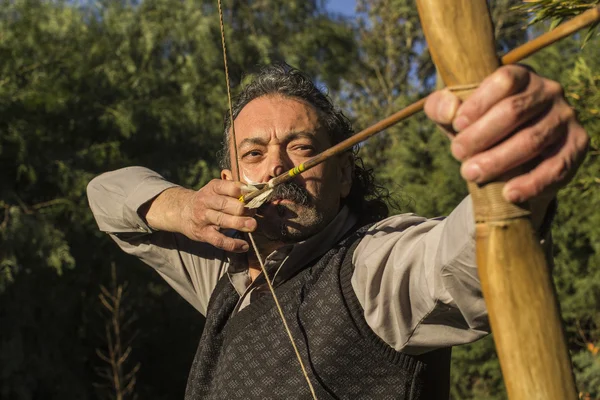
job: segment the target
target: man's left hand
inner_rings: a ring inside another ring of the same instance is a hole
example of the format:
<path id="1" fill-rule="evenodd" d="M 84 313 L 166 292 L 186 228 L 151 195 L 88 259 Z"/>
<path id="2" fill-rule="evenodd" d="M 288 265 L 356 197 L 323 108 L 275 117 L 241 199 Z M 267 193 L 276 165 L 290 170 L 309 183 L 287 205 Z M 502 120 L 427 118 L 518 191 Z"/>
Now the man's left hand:
<path id="1" fill-rule="evenodd" d="M 505 199 L 512 202 L 523 202 L 537 197 L 552 198 L 559 189 L 570 181 L 584 158 L 589 142 L 588 136 L 577 120 L 574 112 L 565 99 L 562 87 L 559 83 L 541 77 L 522 66 L 502 66 L 481 83 L 468 99 L 462 101 L 448 89 L 438 91 L 429 96 L 425 106 L 426 115 L 443 128 L 452 139 L 451 150 L 454 157 L 462 162 L 461 173 L 464 179 L 478 183 L 484 183 L 523 165 L 525 172 L 507 181 L 503 193 Z"/>

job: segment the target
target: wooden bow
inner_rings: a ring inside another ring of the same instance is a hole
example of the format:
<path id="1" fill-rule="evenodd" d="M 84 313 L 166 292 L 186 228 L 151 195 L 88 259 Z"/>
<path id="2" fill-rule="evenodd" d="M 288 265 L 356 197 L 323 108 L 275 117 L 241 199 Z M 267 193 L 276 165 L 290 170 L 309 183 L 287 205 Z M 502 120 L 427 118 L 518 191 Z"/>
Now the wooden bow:
<path id="1" fill-rule="evenodd" d="M 538 399 L 559 400 L 576 398 L 576 391 L 555 294 L 548 267 L 530 220 L 530 212 L 526 204 L 516 205 L 506 202 L 501 195 L 504 182 L 511 176 L 505 176 L 498 181 L 481 186 L 469 184 L 474 206 L 478 270 L 508 394 L 511 399 Z M 418 9 L 431 54 L 446 85 L 468 87 L 478 83 L 500 66 L 495 50 L 491 20 L 485 0 L 417 0 Z M 282 183 L 318 164 L 336 152 L 344 151 L 376 133 L 421 110 L 425 99 L 418 102 L 372 126 L 301 165 L 273 179 L 273 185 Z M 600 19 L 600 7 L 585 15 L 509 53 L 502 59 L 503 63 L 513 63 L 541 48 Z M 261 266 L 274 298 L 312 395 L 316 400 L 316 394 L 290 332 L 267 274 L 261 261 Z M 221 7 L 218 0 L 225 69 L 228 76 Z M 241 202 L 249 200 L 271 189 L 272 185 L 240 198 Z M 261 259 L 258 249 L 254 246 L 257 257 Z M 233 113 L 229 102 L 233 130 Z"/>
<path id="2" fill-rule="evenodd" d="M 549 270 L 537 236 L 531 225 L 529 207 L 525 204 L 515 205 L 504 200 L 501 194 L 504 183 L 511 176 L 504 176 L 500 180 L 484 185 L 468 184 L 473 201 L 476 226 L 477 265 L 483 293 L 508 395 L 512 399 L 528 399 L 563 400 L 577 398 L 570 360 L 561 323 L 558 306 Z M 446 86 L 476 85 L 499 66 L 489 11 L 485 0 L 417 0 L 419 14 L 432 57 Z"/>

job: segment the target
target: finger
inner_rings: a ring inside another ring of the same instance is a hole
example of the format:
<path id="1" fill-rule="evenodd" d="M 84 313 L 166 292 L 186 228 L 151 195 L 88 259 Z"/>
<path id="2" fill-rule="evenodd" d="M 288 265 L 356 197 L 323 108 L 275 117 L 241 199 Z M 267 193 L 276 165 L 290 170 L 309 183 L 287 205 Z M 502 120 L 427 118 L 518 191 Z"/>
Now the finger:
<path id="1" fill-rule="evenodd" d="M 253 218 L 246 217 L 242 217 L 230 215 L 222 212 L 208 209 L 206 212 L 206 218 L 209 223 L 216 226 L 220 228 L 228 229 L 232 229 L 244 232 L 252 232 L 256 229 L 257 223 Z"/>
<path id="2" fill-rule="evenodd" d="M 242 188 L 243 184 L 240 182 L 217 179 L 210 182 L 212 190 L 217 194 L 231 197 L 238 198 L 242 195 Z"/>
<path id="3" fill-rule="evenodd" d="M 456 112 L 456 117 L 453 122 L 453 127 L 455 131 L 459 132 L 481 117 L 497 103 L 506 98 L 520 92 L 527 87 L 530 82 L 530 72 L 526 69 L 519 66 L 512 65 L 502 67 L 497 70 L 491 75 L 482 81 L 478 88 L 465 100 Z"/>
<path id="4" fill-rule="evenodd" d="M 559 188 L 572 177 L 584 158 L 586 150 L 589 144 L 589 138 L 582 127 L 577 122 L 572 122 L 570 128 L 570 134 L 563 143 L 559 143 L 554 146 L 554 151 L 546 155 L 544 160 L 535 168 L 531 172 L 514 178 L 507 182 L 503 190 L 503 195 L 507 201 L 516 202 L 523 202 L 545 193 L 551 192 L 555 193 Z"/>
<path id="5" fill-rule="evenodd" d="M 461 167 L 461 174 L 466 180 L 478 183 L 484 183 L 528 162 L 539 155 L 548 148 L 560 141 L 567 135 L 569 122 L 568 117 L 562 118 L 555 114 L 547 113 L 529 126 L 525 127 L 505 141 L 484 152 L 477 154 L 463 163 Z"/>
<path id="6" fill-rule="evenodd" d="M 239 253 L 248 251 L 249 247 L 248 243 L 244 240 L 227 237 L 215 229 L 213 228 L 205 228 L 205 233 L 203 237 L 206 242 L 220 249 L 230 252 Z"/>
<path id="7" fill-rule="evenodd" d="M 243 203 L 237 199 L 232 197 L 228 197 L 225 195 L 213 195 L 211 196 L 207 196 L 204 200 L 204 204 L 205 208 L 223 212 L 227 214 L 240 216 L 245 214 L 245 208 Z"/>
<path id="8" fill-rule="evenodd" d="M 504 139 L 522 125 L 546 112 L 552 107 L 554 99 L 553 94 L 540 90 L 534 90 L 521 93 L 502 100 L 493 107 L 475 122 L 456 135 L 451 145 L 451 150 L 454 157 L 461 161 L 487 149 Z"/>
<path id="9" fill-rule="evenodd" d="M 451 125 L 457 111 L 461 103 L 460 99 L 454 94 L 447 89 L 437 91 L 428 96 L 425 103 L 424 110 L 428 117 L 442 128 L 449 136 L 453 131 Z"/>

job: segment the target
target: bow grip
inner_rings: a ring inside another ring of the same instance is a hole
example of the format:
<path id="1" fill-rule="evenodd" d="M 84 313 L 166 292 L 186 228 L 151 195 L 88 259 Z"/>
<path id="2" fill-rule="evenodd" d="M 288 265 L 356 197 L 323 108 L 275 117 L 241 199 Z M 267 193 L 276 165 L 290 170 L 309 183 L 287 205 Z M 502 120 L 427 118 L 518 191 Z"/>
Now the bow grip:
<path id="1" fill-rule="evenodd" d="M 468 184 L 473 203 L 476 227 L 476 251 L 479 277 L 509 399 L 536 399 L 555 400 L 576 399 L 577 395 L 551 275 L 538 239 L 532 227 L 528 204 L 516 205 L 505 201 L 501 193 L 505 182 L 520 171 L 514 171 L 511 175 L 503 176 L 499 180 L 484 185 Z M 480 82 L 498 68 L 499 60 L 495 52 L 495 43 L 489 11 L 485 0 L 416 0 L 422 25 L 432 57 L 440 75 L 447 86 L 469 86 Z"/>

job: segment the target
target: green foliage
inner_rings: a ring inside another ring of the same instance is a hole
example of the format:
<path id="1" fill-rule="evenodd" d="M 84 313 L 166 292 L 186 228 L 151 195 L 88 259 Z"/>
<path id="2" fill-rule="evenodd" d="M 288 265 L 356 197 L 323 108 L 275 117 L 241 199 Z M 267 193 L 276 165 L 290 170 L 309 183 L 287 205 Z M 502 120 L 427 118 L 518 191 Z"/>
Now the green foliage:
<path id="1" fill-rule="evenodd" d="M 576 108 L 581 121 L 592 137 L 591 153 L 574 181 L 559 195 L 560 208 L 553 231 L 556 244 L 556 259 L 555 276 L 574 358 L 578 383 L 581 391 L 597 397 L 598 357 L 587 348 L 589 344 L 599 345 L 598 317 L 599 303 L 598 254 L 600 211 L 598 147 L 600 143 L 598 73 L 598 40 L 594 39 L 580 52 L 578 41 L 570 38 L 528 61 L 540 73 L 563 83 L 568 98 Z M 365 58 L 354 78 L 349 78 L 347 90 L 356 95 L 342 96 L 360 128 L 416 100 L 433 87 L 434 72 L 423 45 L 422 34 L 411 12 L 394 12 L 410 6 L 409 2 L 386 2 L 373 0 L 358 3 L 370 18 L 359 39 L 361 57 Z M 458 164 L 448 152 L 448 140 L 421 115 L 390 129 L 364 145 L 360 150 L 367 164 L 375 168 L 378 178 L 391 190 L 395 191 L 400 211 L 433 216 L 448 214 L 466 194 L 466 188 L 458 172 Z M 492 339 L 489 337 L 476 343 L 453 349 L 452 384 L 452 397 L 458 399 L 505 399 L 506 395 Z M 515 1 L 491 2 L 499 52 L 507 51 L 526 41 L 533 28 L 529 32 L 523 29 L 524 21 L 523 8 L 514 7 L 522 3 Z M 392 41 L 398 34 L 404 39 Z M 389 70 L 394 71 L 388 76 L 384 73 Z"/>
<path id="2" fill-rule="evenodd" d="M 566 84 L 566 94 L 577 111 L 580 120 L 587 129 L 591 139 L 590 151 L 573 182 L 559 194 L 560 208 L 553 231 L 556 244 L 556 261 L 555 278 L 562 303 L 563 313 L 570 339 L 577 381 L 582 392 L 590 393 L 593 399 L 600 397 L 600 358 L 589 350 L 600 344 L 600 215 L 600 164 L 598 158 L 600 154 L 600 126 L 598 105 L 600 101 L 600 58 L 596 49 L 600 44 L 599 37 L 590 42 L 577 57 L 573 58 L 572 66 L 561 74 L 562 81 Z"/>
<path id="3" fill-rule="evenodd" d="M 551 21 L 549 29 L 553 29 L 566 19 L 576 16 L 595 6 L 600 4 L 600 0 L 529 0 L 515 7 L 515 9 L 531 14 L 533 16 L 529 23 L 530 24 L 546 21 Z M 590 27 L 585 35 L 583 42 L 585 44 L 591 38 L 595 31 L 598 24 L 597 22 Z"/>
<path id="4" fill-rule="evenodd" d="M 104 325 L 97 302 L 100 284 L 110 282 L 109 266 L 114 262 L 119 267 L 119 276 L 130 283 L 129 306 L 136 312 L 138 336 L 130 357 L 141 364 L 137 387 L 140 398 L 165 399 L 181 397 L 203 320 L 146 267 L 124 255 L 97 229 L 86 204 L 85 185 L 96 174 L 128 165 L 144 165 L 185 186 L 198 188 L 215 175 L 226 101 L 219 26 L 214 0 L 170 0 L 71 2 L 31 0 L 1 1 L 0 9 L 0 287 L 0 398 L 92 398 L 93 369 L 101 363 L 94 351 L 103 344 Z M 415 101 L 435 86 L 435 75 L 412 0 L 361 0 L 356 3 L 361 17 L 354 25 L 324 12 L 322 0 L 234 0 L 224 2 L 227 45 L 233 89 L 258 65 L 283 59 L 308 72 L 327 87 L 360 129 Z M 567 96 L 592 138 L 589 156 L 571 185 L 561 192 L 554 231 L 556 258 L 555 276 L 581 392 L 599 397 L 600 363 L 597 350 L 600 345 L 600 195 L 600 135 L 600 59 L 598 38 L 593 38 L 580 53 L 578 40 L 563 41 L 528 61 L 541 73 L 564 83 Z M 421 115 L 384 132 L 360 148 L 366 164 L 376 168 L 377 177 L 399 199 L 397 211 L 413 211 L 426 216 L 446 215 L 466 193 L 456 162 L 449 154 L 447 138 Z M 505 394 L 491 338 L 453 350 L 452 397 L 459 399 L 504 399 Z M 500 52 L 527 40 L 523 15 L 515 10 L 516 0 L 491 1 Z M 538 1 L 525 4 L 542 18 L 567 13 L 558 1 Z M 576 2 L 585 7 L 593 2 Z"/>
<path id="5" fill-rule="evenodd" d="M 527 0 L 521 4 L 514 7 L 522 12 L 528 13 L 533 16 L 530 23 L 532 24 L 543 21 L 552 20 L 551 28 L 553 28 L 565 19 L 578 15 L 600 3 L 598 0 Z"/>
<path id="6" fill-rule="evenodd" d="M 596 347 L 600 342 L 600 232 L 600 194 L 599 190 L 600 164 L 598 160 L 600 140 L 599 106 L 600 102 L 600 57 L 596 50 L 600 44 L 599 38 L 593 38 L 583 50 L 579 49 L 578 40 L 571 38 L 556 44 L 526 61 L 540 73 L 563 84 L 566 96 L 577 112 L 579 119 L 592 138 L 589 154 L 573 181 L 558 194 L 559 208 L 553 227 L 555 266 L 553 272 L 566 329 L 578 388 L 582 394 L 589 394 L 592 399 L 599 397 L 600 361 Z M 491 372 L 490 365 L 497 364 L 490 337 L 475 344 L 456 348 L 453 353 L 453 397 L 458 399 L 505 398 L 500 374 Z M 481 357 L 481 349 L 487 349 L 487 357 Z M 480 365 L 487 359 L 485 368 L 471 367 Z"/>
<path id="7" fill-rule="evenodd" d="M 138 375 L 140 398 L 180 398 L 203 320 L 147 268 L 123 255 L 97 228 L 87 205 L 84 188 L 92 177 L 105 171 L 136 164 L 148 166 L 174 181 L 190 187 L 199 187 L 218 174 L 216 154 L 220 146 L 223 112 L 226 107 L 225 81 L 216 2 L 211 0 L 170 0 L 73 2 L 30 0 L 0 1 L 0 213 L 0 398 L 88 398 L 92 396 L 93 368 L 101 363 L 93 349 L 102 346 L 103 323 L 98 314 L 97 298 L 100 284 L 109 280 L 108 271 L 112 261 L 120 268 L 119 275 L 131 283 L 129 301 L 137 313 L 140 335 L 131 356 L 144 366 Z M 328 17 L 319 1 L 264 1 L 224 1 L 225 21 L 233 84 L 241 81 L 241 73 L 266 62 L 288 59 L 334 89 L 356 50 L 351 30 L 345 21 Z"/>

